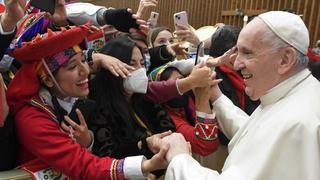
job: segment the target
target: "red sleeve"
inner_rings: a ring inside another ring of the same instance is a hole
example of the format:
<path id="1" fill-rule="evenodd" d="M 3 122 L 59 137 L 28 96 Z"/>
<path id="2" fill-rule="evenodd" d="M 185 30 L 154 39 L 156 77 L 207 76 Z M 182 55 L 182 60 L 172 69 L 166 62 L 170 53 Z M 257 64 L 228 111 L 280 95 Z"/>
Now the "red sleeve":
<path id="1" fill-rule="evenodd" d="M 146 96 L 148 99 L 154 102 L 162 103 L 167 101 L 175 97 L 180 96 L 176 86 L 176 80 L 169 80 L 167 81 L 149 81 Z"/>
<path id="2" fill-rule="evenodd" d="M 48 115 L 34 107 L 29 106 L 21 110 L 15 117 L 17 135 L 21 146 L 20 150 L 30 152 L 36 157 L 50 166 L 61 171 L 66 175 L 72 179 L 94 180 L 111 179 L 110 174 L 110 170 L 112 165 L 119 161 L 107 157 L 103 158 L 99 158 L 90 153 L 86 148 L 82 148 L 79 144 L 74 141 L 65 133 L 61 131 L 57 123 L 50 119 Z M 123 177 L 123 173 L 119 175 Z M 114 170 L 117 171 L 116 167 Z"/>
<path id="3" fill-rule="evenodd" d="M 192 151 L 200 155 L 205 156 L 206 156 L 216 151 L 219 145 L 219 141 L 217 137 L 218 127 L 216 123 L 214 123 L 211 121 L 203 123 L 198 122 L 198 120 L 196 121 L 195 126 L 192 126 L 185 120 L 184 115 L 183 109 L 174 109 L 168 108 L 168 112 L 170 116 L 175 124 L 176 128 L 176 131 L 182 134 L 185 138 L 185 139 L 191 143 Z M 202 130 L 204 130 L 204 131 L 206 135 L 205 136 Z M 206 125 L 208 125 L 208 129 L 206 129 Z"/>

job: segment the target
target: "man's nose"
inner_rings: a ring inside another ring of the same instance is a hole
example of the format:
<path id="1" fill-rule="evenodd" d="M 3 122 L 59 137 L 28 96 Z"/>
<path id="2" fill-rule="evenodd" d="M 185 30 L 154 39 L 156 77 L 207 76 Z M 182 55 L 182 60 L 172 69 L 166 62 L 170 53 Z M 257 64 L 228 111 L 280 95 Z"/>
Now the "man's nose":
<path id="1" fill-rule="evenodd" d="M 240 55 L 238 55 L 235 60 L 234 63 L 233 67 L 234 65 L 234 70 L 238 71 L 239 70 L 243 69 L 244 68 L 244 64 L 242 60 L 239 56 Z"/>

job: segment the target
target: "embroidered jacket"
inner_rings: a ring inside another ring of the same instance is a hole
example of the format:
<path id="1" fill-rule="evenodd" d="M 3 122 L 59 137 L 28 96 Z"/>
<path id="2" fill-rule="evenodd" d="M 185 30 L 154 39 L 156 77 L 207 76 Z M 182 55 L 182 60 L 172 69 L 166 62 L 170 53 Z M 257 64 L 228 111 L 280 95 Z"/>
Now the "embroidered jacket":
<path id="1" fill-rule="evenodd" d="M 15 114 L 15 119 L 17 134 L 20 146 L 19 162 L 23 168 L 29 171 L 34 172 L 51 167 L 62 172 L 67 176 L 73 179 L 80 179 L 89 180 L 112 179 L 139 178 L 143 178 L 141 167 L 142 156 L 130 157 L 124 159 L 118 160 L 107 157 L 103 158 L 99 158 L 90 153 L 87 149 L 83 148 L 69 137 L 70 136 L 61 130 L 51 107 L 44 103 L 43 99 L 36 97 L 31 100 L 31 104 L 25 106 Z"/>

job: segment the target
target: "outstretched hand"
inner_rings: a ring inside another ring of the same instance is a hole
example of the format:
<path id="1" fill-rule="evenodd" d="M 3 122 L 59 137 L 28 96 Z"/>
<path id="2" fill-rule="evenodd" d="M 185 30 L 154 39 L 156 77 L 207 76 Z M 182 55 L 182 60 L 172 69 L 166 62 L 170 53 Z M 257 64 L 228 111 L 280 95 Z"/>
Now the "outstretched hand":
<path id="1" fill-rule="evenodd" d="M 142 18 L 142 17 L 147 10 L 148 9 L 154 7 L 156 7 L 158 3 L 158 1 L 156 0 L 140 0 L 139 6 L 136 14 L 138 17 Z"/>
<path id="2" fill-rule="evenodd" d="M 220 65 L 224 64 L 230 67 L 232 67 L 237 55 L 237 49 L 238 48 L 234 47 L 230 49 L 222 55 L 216 58 L 211 57 L 206 61 L 206 65 L 209 67 L 216 67 Z"/>
<path id="3" fill-rule="evenodd" d="M 118 76 L 120 75 L 122 78 L 126 78 L 126 77 L 131 75 L 130 72 L 134 70 L 135 70 L 135 68 L 125 63 L 114 57 L 100 53 L 94 53 L 92 57 L 93 57 L 93 61 L 98 67 L 106 69 L 110 71 L 113 75 Z"/>
<path id="4" fill-rule="evenodd" d="M 179 39 L 182 41 L 186 41 L 191 43 L 195 46 L 197 46 L 200 42 L 199 38 L 198 37 L 195 33 L 195 32 L 191 26 L 189 25 L 190 26 L 186 26 L 178 24 L 176 26 L 180 27 L 179 28 L 179 30 L 176 30 L 173 34 Z"/>
<path id="5" fill-rule="evenodd" d="M 182 46 L 178 43 L 172 43 L 174 44 L 170 44 L 166 46 L 168 52 L 173 56 L 179 55 L 183 57 L 183 59 L 187 59 L 188 54 L 183 46 Z"/>

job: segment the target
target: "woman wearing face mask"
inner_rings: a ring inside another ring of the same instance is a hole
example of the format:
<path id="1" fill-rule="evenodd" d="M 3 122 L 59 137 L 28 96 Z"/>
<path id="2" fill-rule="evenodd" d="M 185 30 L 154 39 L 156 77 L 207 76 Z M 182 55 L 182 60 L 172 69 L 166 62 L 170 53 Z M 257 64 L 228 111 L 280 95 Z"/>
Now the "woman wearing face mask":
<path id="1" fill-rule="evenodd" d="M 22 47 L 14 49 L 11 55 L 25 62 L 10 84 L 7 95 L 10 108 L 14 114 L 18 139 L 20 146 L 19 161 L 20 167 L 31 172 L 36 179 L 42 179 L 46 178 L 55 179 L 66 179 L 66 176 L 72 179 L 133 179 L 144 178 L 144 174 L 159 167 L 159 162 L 163 162 L 159 156 L 152 160 L 144 160 L 143 156 L 130 157 L 118 160 L 109 157 L 99 158 L 90 153 L 86 148 L 92 146 L 93 142 L 93 138 L 89 132 L 84 118 L 79 110 L 75 110 L 80 124 L 75 123 L 68 117 L 58 113 L 59 109 L 63 109 L 67 115 L 74 109 L 74 103 L 79 98 L 85 98 L 89 92 L 88 83 L 89 67 L 78 44 L 84 40 L 88 33 L 88 26 L 82 26 L 59 32 L 50 32 L 42 37 L 38 36 L 32 42 L 24 44 Z M 65 126 L 68 122 L 69 126 Z"/>
<path id="2" fill-rule="evenodd" d="M 165 103 L 165 107 L 170 116 L 175 124 L 177 132 L 182 133 L 186 139 L 186 140 L 190 142 L 193 152 L 202 156 L 206 156 L 212 153 L 217 149 L 219 145 L 218 134 L 218 127 L 217 122 L 215 118 L 215 114 L 213 114 L 208 102 L 209 100 L 208 93 L 208 88 L 200 90 L 196 88 L 181 96 L 173 99 Z M 175 67 L 169 65 L 165 65 L 156 69 L 150 73 L 151 80 L 160 81 L 165 80 L 180 79 L 184 77 L 179 69 Z M 221 81 L 215 81 L 216 84 Z"/>
<path id="3" fill-rule="evenodd" d="M 104 48 L 100 52 L 104 54 L 112 56 L 136 68 L 131 72 L 131 76 L 125 79 L 112 75 L 109 71 L 103 70 L 97 72 L 96 76 L 90 83 L 90 93 L 89 97 L 97 102 L 98 109 L 97 116 L 89 124 L 89 128 L 93 130 L 95 137 L 95 142 L 93 148 L 93 153 L 101 157 L 108 156 L 116 158 L 122 158 L 131 155 L 144 154 L 147 158 L 151 158 L 155 152 L 151 147 L 149 151 L 148 145 L 153 137 L 152 135 L 158 133 L 165 132 L 169 130 L 174 131 L 175 129 L 173 122 L 160 105 L 147 99 L 145 94 L 148 88 L 148 79 L 144 65 L 144 60 L 142 52 L 134 42 L 128 38 L 123 37 L 110 40 Z"/>
<path id="4" fill-rule="evenodd" d="M 133 41 L 127 38 L 123 37 L 109 41 L 105 47 L 100 52 L 117 58 L 123 62 L 132 66 L 136 69 L 131 72 L 131 76 L 125 79 L 112 75 L 109 71 L 103 70 L 99 71 L 94 79 L 90 83 L 90 91 L 89 98 L 94 99 L 99 107 L 99 114 L 95 121 L 90 123 L 90 128 L 92 127 L 95 133 L 97 140 L 92 151 L 99 156 L 105 156 L 122 157 L 128 154 L 136 154 L 140 152 L 138 145 L 138 141 L 146 137 L 156 133 L 175 129 L 173 124 L 159 105 L 157 105 L 146 98 L 152 98 L 145 95 L 148 91 L 148 79 L 144 65 L 144 59 L 141 51 Z M 108 138 L 113 142 L 102 140 L 98 140 Z M 169 91 L 172 91 L 171 86 L 175 88 L 175 86 L 169 85 Z M 178 96 L 174 89 L 173 95 Z M 96 123 L 101 123 L 100 126 Z M 110 130 L 110 133 L 105 132 Z"/>

